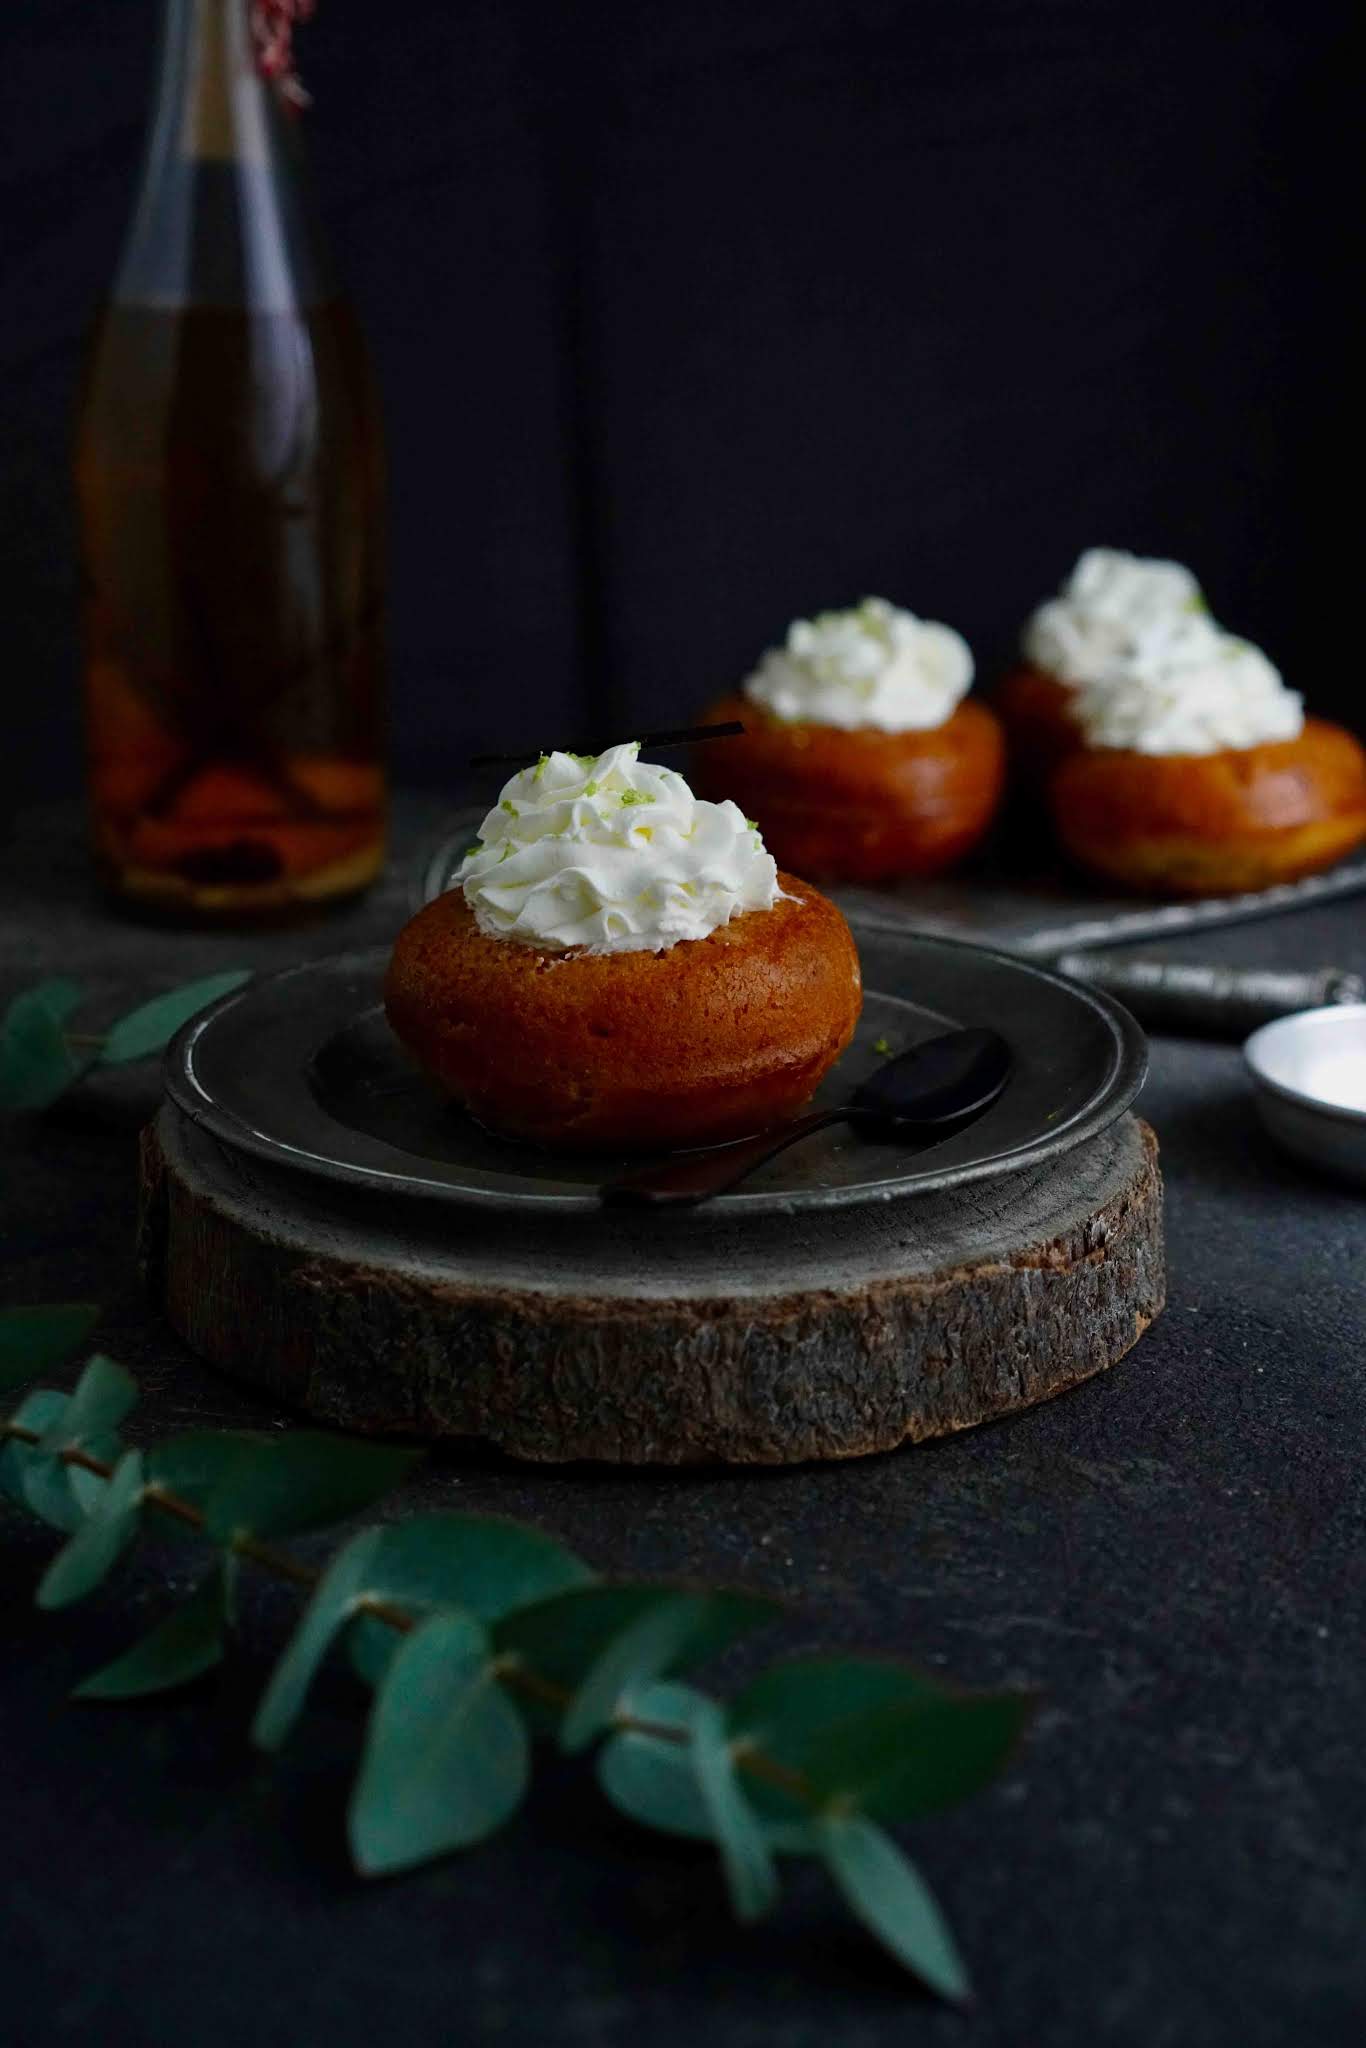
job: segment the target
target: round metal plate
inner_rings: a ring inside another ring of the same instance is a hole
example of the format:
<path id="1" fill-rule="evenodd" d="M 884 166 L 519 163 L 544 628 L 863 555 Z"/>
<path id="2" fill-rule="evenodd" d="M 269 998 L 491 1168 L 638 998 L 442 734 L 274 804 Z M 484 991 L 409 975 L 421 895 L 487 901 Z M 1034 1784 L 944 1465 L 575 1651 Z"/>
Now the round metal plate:
<path id="1" fill-rule="evenodd" d="M 386 952 L 344 954 L 286 971 L 233 992 L 183 1028 L 167 1052 L 167 1089 L 179 1107 L 228 1146 L 335 1184 L 542 1216 L 596 1208 L 599 1186 L 642 1160 L 553 1153 L 499 1139 L 437 1096 L 390 1033 L 379 1001 Z M 1117 1118 L 1134 1099 L 1146 1070 L 1146 1041 L 1127 1011 L 1102 995 L 1010 955 L 935 937 L 869 934 L 860 941 L 866 1004 L 855 1041 L 823 1084 L 816 1103 L 840 1101 L 888 1055 L 953 1026 L 990 1023 L 1009 1037 L 1014 1057 L 1013 1075 L 1001 1099 L 970 1128 L 926 1150 L 867 1141 L 839 1126 L 789 1150 L 720 1202 L 738 1214 L 807 1211 L 895 1198 L 1016 1171 L 1082 1144 Z"/>

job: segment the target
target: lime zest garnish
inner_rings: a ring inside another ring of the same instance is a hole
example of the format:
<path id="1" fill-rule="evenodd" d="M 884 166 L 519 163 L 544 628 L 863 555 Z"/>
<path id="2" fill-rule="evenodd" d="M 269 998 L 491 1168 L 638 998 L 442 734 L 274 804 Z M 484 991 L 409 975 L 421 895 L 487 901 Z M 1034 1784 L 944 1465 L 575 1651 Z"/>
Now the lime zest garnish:
<path id="1" fill-rule="evenodd" d="M 585 785 L 583 793 L 584 797 L 592 797 L 598 793 L 600 785 L 596 780 L 589 780 Z"/>
<path id="2" fill-rule="evenodd" d="M 518 818 L 520 814 L 516 806 L 508 799 L 504 798 L 501 802 L 501 809 L 514 818 Z"/>
<path id="3" fill-rule="evenodd" d="M 890 1056 L 892 1052 L 891 1044 L 885 1036 L 881 1036 L 873 1043 L 873 1050 L 880 1056 L 885 1058 Z"/>
<path id="4" fill-rule="evenodd" d="M 547 753 L 541 752 L 533 774 L 533 781 L 539 783 L 542 779 L 550 758 Z"/>
<path id="5" fill-rule="evenodd" d="M 512 856 L 514 849 L 511 843 L 507 841 L 504 845 L 501 853 L 499 857 L 499 864 L 505 861 Z"/>
<path id="6" fill-rule="evenodd" d="M 620 800 L 623 806 L 657 803 L 657 797 L 652 793 L 628 789 L 622 793 Z"/>

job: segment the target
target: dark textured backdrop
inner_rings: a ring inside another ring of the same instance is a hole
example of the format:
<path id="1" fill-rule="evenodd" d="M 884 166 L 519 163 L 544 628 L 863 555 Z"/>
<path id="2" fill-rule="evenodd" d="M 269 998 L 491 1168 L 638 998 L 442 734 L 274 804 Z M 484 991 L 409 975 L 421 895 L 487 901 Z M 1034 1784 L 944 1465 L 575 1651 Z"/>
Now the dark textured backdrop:
<path id="1" fill-rule="evenodd" d="M 309 123 L 326 213 L 379 362 L 391 450 L 396 748 L 401 775 L 440 782 L 476 736 L 552 736 L 686 712 L 737 675 L 794 612 L 878 590 L 963 627 L 988 673 L 1004 657 L 1021 614 L 1095 540 L 1175 553 L 1198 566 L 1221 616 L 1261 641 L 1318 703 L 1353 714 L 1357 685 L 1338 653 L 1350 538 L 1327 507 L 1342 448 L 1351 336 L 1345 322 L 1358 130 L 1346 0 L 1146 0 L 589 0 L 575 8 L 517 0 L 324 0 L 300 55 L 317 103 Z M 81 333 L 113 265 L 132 195 L 154 40 L 155 0 L 25 0 L 0 26 L 0 606 L 19 746 L 7 755 L 28 788 L 73 786 L 79 771 L 67 440 Z"/>

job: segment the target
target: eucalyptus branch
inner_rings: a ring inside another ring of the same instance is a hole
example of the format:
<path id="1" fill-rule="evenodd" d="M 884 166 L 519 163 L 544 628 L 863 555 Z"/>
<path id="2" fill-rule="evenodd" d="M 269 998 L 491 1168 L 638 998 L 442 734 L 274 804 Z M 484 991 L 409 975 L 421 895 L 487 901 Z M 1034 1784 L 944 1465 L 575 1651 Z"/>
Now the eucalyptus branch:
<path id="1" fill-rule="evenodd" d="M 161 1051 L 181 1025 L 200 1010 L 248 980 L 247 970 L 233 970 L 183 984 L 134 1008 L 103 1031 L 69 1028 L 68 1020 L 86 998 L 81 984 L 62 978 L 43 981 L 19 994 L 0 1018 L 0 1111 L 40 1111 L 53 1105 L 97 1067 L 125 1064 Z"/>
<path id="2" fill-rule="evenodd" d="M 209 1569 L 188 1601 L 76 1691 L 83 1698 L 133 1698 L 199 1678 L 225 1653 L 238 1567 L 247 1562 L 305 1595 L 301 1616 L 274 1667 L 254 1718 L 253 1740 L 273 1752 L 290 1736 L 321 1664 L 339 1646 L 375 1693 L 347 1822 L 354 1861 L 364 1874 L 401 1870 L 481 1840 L 510 1818 L 530 1785 L 530 1737 L 551 1736 L 569 1754 L 595 1748 L 597 1777 L 608 1800 L 640 1825 L 714 1845 L 737 1916 L 755 1919 L 778 1900 L 777 1858 L 796 1855 L 821 1860 L 854 1913 L 886 1947 L 941 1996 L 961 2003 L 969 1994 L 967 1973 L 930 1889 L 880 1823 L 920 1818 L 958 1802 L 996 1777 L 1014 1750 L 1032 1703 L 1018 1692 L 962 1692 L 899 1661 L 834 1655 L 776 1662 L 723 1702 L 678 1677 L 778 1612 L 774 1601 L 745 1593 L 650 1582 L 608 1582 L 544 1531 L 492 1518 L 432 1513 L 359 1529 L 320 1568 L 297 1557 L 276 1539 L 346 1520 L 392 1489 L 416 1461 L 406 1450 L 301 1429 L 278 1435 L 201 1431 L 132 1450 L 117 1435 L 138 1391 L 121 1367 L 96 1354 L 71 1392 L 30 1391 L 0 1428 L 0 1489 L 68 1536 L 37 1587 L 39 1605 L 58 1609 L 93 1592 L 136 1539 L 149 1512 L 209 1550 Z M 96 1312 L 71 1306 L 0 1313 L 0 1394 L 46 1371 L 85 1339 Z"/>
<path id="3" fill-rule="evenodd" d="M 252 1563 L 270 1575 L 313 1593 L 322 1582 L 324 1572 L 276 1547 L 249 1536 L 233 1536 L 225 1546 L 232 1554 Z M 495 1660 L 494 1671 L 502 1684 L 536 1702 L 563 1710 L 573 1702 L 573 1691 L 507 1655 Z M 736 1750 L 736 1768 L 816 1807 L 815 1795 L 801 1773 L 791 1770 L 747 1745 Z M 611 1728 L 684 1747 L 693 1739 L 686 1726 L 642 1718 L 618 1707 L 611 1716 Z M 199 1508 L 162 1487 L 150 1484 L 141 1490 L 143 1503 L 202 1533 L 206 1519 Z M 420 1617 L 385 1600 L 365 1596 L 355 1601 L 355 1613 L 371 1618 L 399 1634 L 409 1634 L 420 1625 Z M 76 1445 L 61 1446 L 53 1455 L 61 1465 L 78 1469 L 109 1482 L 117 1467 Z M 0 1424 L 0 1437 L 37 1447 L 42 1434 L 10 1419 Z"/>

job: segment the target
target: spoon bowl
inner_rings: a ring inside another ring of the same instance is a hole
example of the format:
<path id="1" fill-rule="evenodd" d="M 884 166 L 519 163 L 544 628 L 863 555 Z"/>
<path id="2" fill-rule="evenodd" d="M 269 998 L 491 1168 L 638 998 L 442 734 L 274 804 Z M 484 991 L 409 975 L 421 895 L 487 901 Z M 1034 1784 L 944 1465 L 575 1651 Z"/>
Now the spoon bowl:
<path id="1" fill-rule="evenodd" d="M 1010 1074 L 1011 1058 L 1009 1046 L 999 1033 L 987 1027 L 973 1027 L 936 1036 L 887 1061 L 855 1091 L 844 1113 L 865 1136 L 901 1137 L 907 1124 L 928 1128 L 944 1123 L 958 1123 L 984 1111 L 999 1096 Z"/>
<path id="2" fill-rule="evenodd" d="M 997 1100 L 1009 1078 L 1012 1062 L 1008 1042 L 990 1027 L 971 1027 L 936 1036 L 891 1059 L 837 1108 L 816 1111 L 746 1140 L 664 1162 L 603 1186 L 600 1198 L 609 1205 L 679 1206 L 695 1204 L 731 1189 L 777 1154 L 820 1129 L 846 1121 L 863 1136 L 886 1142 L 933 1144 L 964 1127 Z"/>

